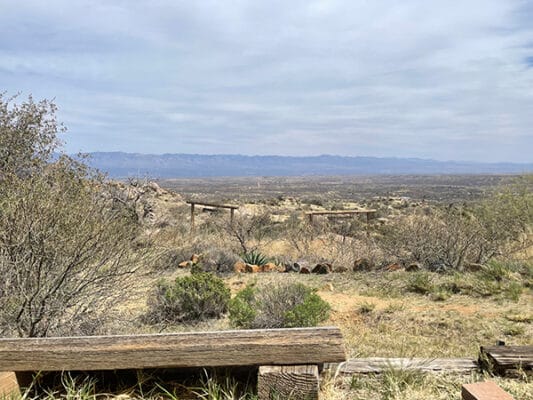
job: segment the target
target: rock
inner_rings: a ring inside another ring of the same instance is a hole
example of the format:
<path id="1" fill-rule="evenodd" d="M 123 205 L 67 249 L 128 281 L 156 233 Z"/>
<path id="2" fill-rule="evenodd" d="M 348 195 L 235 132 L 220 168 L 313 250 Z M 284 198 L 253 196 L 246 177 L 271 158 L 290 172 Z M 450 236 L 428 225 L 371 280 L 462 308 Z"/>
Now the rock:
<path id="1" fill-rule="evenodd" d="M 418 271 L 422 269 L 420 264 L 418 263 L 411 263 L 404 269 L 409 272 L 414 272 Z"/>
<path id="2" fill-rule="evenodd" d="M 271 262 L 269 262 L 261 266 L 262 270 L 262 272 L 273 272 L 277 271 L 277 265 Z"/>
<path id="3" fill-rule="evenodd" d="M 361 259 L 357 259 L 354 263 L 353 270 L 354 272 L 363 271 L 369 271 L 374 269 L 375 267 L 374 263 L 369 260 L 370 259 L 364 258 L 359 258 Z"/>
<path id="4" fill-rule="evenodd" d="M 159 185 L 155 182 L 151 181 L 152 182 L 148 182 L 146 185 L 147 188 L 153 191 L 159 195 L 163 194 L 164 192 Z"/>
<path id="5" fill-rule="evenodd" d="M 343 273 L 348 272 L 348 268 L 344 266 L 336 266 L 333 270 L 333 272 L 338 273 Z"/>
<path id="6" fill-rule="evenodd" d="M 191 257 L 190 261 L 194 264 L 197 264 L 198 263 L 200 259 L 200 255 L 195 254 L 194 253 Z"/>
<path id="7" fill-rule="evenodd" d="M 311 272 L 311 271 L 308 266 L 304 266 L 300 268 L 299 273 L 304 274 L 310 274 Z"/>
<path id="8" fill-rule="evenodd" d="M 331 264 L 325 263 L 319 263 L 312 269 L 312 273 L 319 274 L 327 274 L 331 273 L 332 269 L 332 268 Z"/>
<path id="9" fill-rule="evenodd" d="M 275 271 L 278 272 L 286 272 L 286 267 L 282 265 L 276 265 L 276 267 Z"/>
<path id="10" fill-rule="evenodd" d="M 289 263 L 285 265 L 285 272 L 292 272 L 299 273 L 300 271 L 300 267 L 298 263 L 295 263 L 291 264 Z"/>
<path id="11" fill-rule="evenodd" d="M 306 268 L 309 270 L 311 270 L 309 262 L 308 262 L 304 260 L 300 260 L 294 263 L 294 267 L 298 269 L 299 273 L 300 272 L 302 268 Z"/>
<path id="12" fill-rule="evenodd" d="M 246 271 L 246 263 L 245 263 L 242 261 L 236 261 L 233 267 L 234 272 L 239 273 L 247 272 Z"/>
<path id="13" fill-rule="evenodd" d="M 464 267 L 464 271 L 469 272 L 476 272 L 480 271 L 485 267 L 481 264 L 477 263 L 465 263 Z"/>
<path id="14" fill-rule="evenodd" d="M 398 263 L 394 263 L 389 265 L 384 269 L 389 272 L 395 271 L 398 271 L 402 269 L 402 266 Z"/>
<path id="15" fill-rule="evenodd" d="M 245 268 L 245 272 L 250 273 L 257 273 L 262 272 L 262 268 L 260 266 L 256 265 L 246 264 Z"/>
<path id="16" fill-rule="evenodd" d="M 188 268 L 192 266 L 194 264 L 191 261 L 187 260 L 188 261 L 184 261 L 178 264 L 178 267 L 181 268 Z"/>

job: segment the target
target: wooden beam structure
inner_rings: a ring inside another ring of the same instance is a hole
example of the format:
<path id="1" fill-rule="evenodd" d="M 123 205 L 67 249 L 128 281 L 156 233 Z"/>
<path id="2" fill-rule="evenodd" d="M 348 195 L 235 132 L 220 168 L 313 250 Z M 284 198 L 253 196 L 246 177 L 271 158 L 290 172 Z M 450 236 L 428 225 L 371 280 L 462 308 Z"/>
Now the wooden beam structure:
<path id="1" fill-rule="evenodd" d="M 0 399 L 20 398 L 21 394 L 21 389 L 15 372 L 0 372 Z"/>
<path id="2" fill-rule="evenodd" d="M 392 369 L 404 369 L 415 370 L 423 372 L 445 372 L 464 373 L 473 371 L 479 368 L 477 360 L 468 358 L 453 358 L 441 359 L 437 358 L 433 359 L 421 358 L 388 358 L 372 357 L 370 358 L 363 358 L 351 359 L 341 364 L 325 364 L 324 369 L 347 375 L 371 373 L 380 373 Z"/>
<path id="3" fill-rule="evenodd" d="M 359 209 L 355 210 L 342 210 L 320 211 L 309 211 L 304 213 L 307 215 L 310 223 L 313 223 L 313 216 L 327 216 L 350 215 L 355 215 L 362 214 L 366 215 L 366 222 L 368 223 L 370 219 L 378 210 L 372 209 Z"/>
<path id="4" fill-rule="evenodd" d="M 479 359 L 480 363 L 484 368 L 492 370 L 498 373 L 503 373 L 507 370 L 512 369 L 516 369 L 533 370 L 533 346 L 508 346 L 502 345 L 500 346 L 481 346 Z"/>
<path id="5" fill-rule="evenodd" d="M 146 368 L 178 368 L 273 365 L 318 364 L 326 362 L 338 362 L 346 360 L 342 337 L 340 329 L 333 327 L 223 331 L 146 335 L 43 338 L 0 339 L 0 371 L 43 371 L 141 369 Z"/>
<path id="6" fill-rule="evenodd" d="M 25 380 L 28 372 L 41 371 L 93 371 L 162 368 L 247 367 L 257 367 L 261 372 L 258 379 L 260 390 L 259 400 L 271 400 L 274 392 L 285 393 L 289 390 L 294 399 L 316 399 L 318 395 L 318 366 L 328 362 L 343 362 L 346 358 L 342 335 L 337 327 L 243 330 L 163 334 L 77 337 L 0 339 L 0 398 L 20 394 L 21 388 L 29 385 Z"/>
<path id="7" fill-rule="evenodd" d="M 239 206 L 233 205 L 223 204 L 219 204 L 207 202 L 191 201 L 193 200 L 185 202 L 191 206 L 191 217 L 190 215 L 191 223 L 191 235 L 194 231 L 195 225 L 195 205 L 196 205 L 221 209 L 230 209 L 230 224 L 233 225 L 234 218 L 234 214 L 235 210 L 239 208 Z"/>

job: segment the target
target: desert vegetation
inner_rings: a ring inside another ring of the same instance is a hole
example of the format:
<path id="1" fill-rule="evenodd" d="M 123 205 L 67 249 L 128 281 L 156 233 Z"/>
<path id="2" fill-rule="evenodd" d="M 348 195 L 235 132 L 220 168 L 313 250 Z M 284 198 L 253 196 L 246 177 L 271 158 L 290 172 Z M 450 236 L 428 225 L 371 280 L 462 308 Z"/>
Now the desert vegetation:
<path id="1" fill-rule="evenodd" d="M 332 185 L 348 178 L 298 180 L 264 179 L 259 187 L 251 180 L 234 180 L 226 184 L 191 180 L 154 182 L 140 178 L 115 183 L 85 165 L 83 158 L 62 155 L 59 137 L 64 127 L 56 120 L 54 103 L 0 96 L 0 335 L 4 337 L 26 337 L 308 326 L 335 324 L 343 330 L 350 357 L 476 357 L 479 345 L 502 340 L 515 344 L 531 344 L 533 313 L 533 177 L 430 177 L 367 178 L 360 192 L 356 183 Z M 481 377 L 435 376 L 392 370 L 386 374 L 349 379 L 334 377 L 324 379 L 324 398 L 384 399 L 457 398 L 459 384 Z M 217 380 L 208 376 L 196 392 L 199 398 L 254 398 L 246 388 L 226 377 Z M 195 229 L 191 232 L 189 207 L 185 201 L 192 198 L 239 204 L 232 222 L 225 211 L 197 210 Z M 128 396 L 178 398 L 172 386 L 154 379 L 146 379 L 152 387 L 135 386 L 123 389 Z M 65 377 L 61 391 L 49 397 L 94 398 L 96 385 L 91 381 L 78 381 Z M 377 210 L 369 222 L 359 217 L 320 216 L 310 223 L 304 211 L 360 209 Z M 533 384 L 526 374 L 514 379 L 501 378 L 501 384 L 518 398 L 532 398 Z"/>

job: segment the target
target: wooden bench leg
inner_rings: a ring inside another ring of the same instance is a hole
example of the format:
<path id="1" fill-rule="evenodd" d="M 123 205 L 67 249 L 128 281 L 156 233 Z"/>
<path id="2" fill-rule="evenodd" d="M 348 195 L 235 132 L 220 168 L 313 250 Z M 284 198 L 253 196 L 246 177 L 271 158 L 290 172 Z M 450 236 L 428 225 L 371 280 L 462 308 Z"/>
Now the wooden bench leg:
<path id="1" fill-rule="evenodd" d="M 484 382 L 480 382 L 471 384 L 466 384 L 462 386 L 462 400 L 513 400 L 513 397 L 502 389 L 495 383 L 492 381 L 488 381 Z"/>
<path id="2" fill-rule="evenodd" d="M 318 365 L 296 365 L 294 366 L 260 366 L 258 378 L 258 396 L 259 400 L 318 400 L 319 380 Z"/>
<path id="3" fill-rule="evenodd" d="M 0 372 L 0 399 L 4 399 L 17 398 L 21 396 L 21 392 L 19 382 L 17 376 L 14 372 Z"/>

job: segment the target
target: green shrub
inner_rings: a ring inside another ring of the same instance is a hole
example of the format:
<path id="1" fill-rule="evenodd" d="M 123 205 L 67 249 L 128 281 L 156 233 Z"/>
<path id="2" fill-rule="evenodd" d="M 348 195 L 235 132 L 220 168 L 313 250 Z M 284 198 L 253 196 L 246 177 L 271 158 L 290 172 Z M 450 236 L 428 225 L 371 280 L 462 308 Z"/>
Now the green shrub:
<path id="1" fill-rule="evenodd" d="M 421 294 L 427 294 L 433 291 L 434 288 L 431 275 L 430 273 L 423 271 L 417 272 L 411 274 L 408 278 L 406 287 L 408 291 Z"/>
<path id="2" fill-rule="evenodd" d="M 221 279 L 209 273 L 204 273 L 200 272 L 184 277 L 177 277 L 173 285 L 165 281 L 159 282 L 154 296 L 150 300 L 150 311 L 147 317 L 148 321 L 152 323 L 171 322 L 197 322 L 209 319 L 219 318 L 227 311 L 230 298 L 230 292 Z"/>
<path id="3" fill-rule="evenodd" d="M 261 266 L 265 264 L 269 261 L 267 257 L 261 253 L 256 251 L 250 251 L 252 252 L 245 253 L 242 257 L 243 261 L 248 264 Z"/>
<path id="4" fill-rule="evenodd" d="M 273 286 L 267 286 L 259 288 L 248 286 L 238 294 L 230 303 L 229 310 L 231 323 L 234 327 L 247 328 L 282 328 L 315 326 L 324 321 L 329 317 L 330 306 L 316 294 L 314 290 L 300 283 L 286 283 Z"/>

